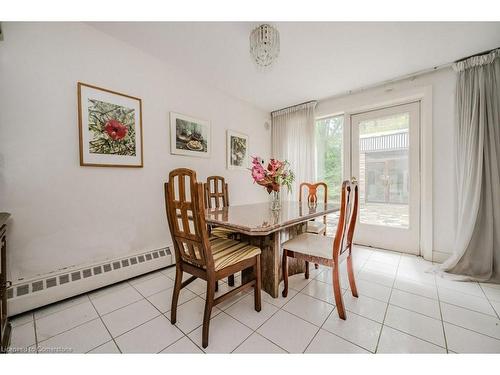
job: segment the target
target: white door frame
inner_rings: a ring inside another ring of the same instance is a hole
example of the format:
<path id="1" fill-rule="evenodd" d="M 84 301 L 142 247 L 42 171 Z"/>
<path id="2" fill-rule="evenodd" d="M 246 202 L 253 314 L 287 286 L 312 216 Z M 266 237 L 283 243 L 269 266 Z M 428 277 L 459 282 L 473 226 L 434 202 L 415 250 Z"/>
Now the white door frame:
<path id="1" fill-rule="evenodd" d="M 420 254 L 427 260 L 433 261 L 433 169 L 432 162 L 433 158 L 432 135 L 432 85 L 414 88 L 381 93 L 377 92 L 367 95 L 362 95 L 355 106 L 348 108 L 343 108 L 343 111 L 321 116 L 318 119 L 344 114 L 344 135 L 343 137 L 344 145 L 350 145 L 351 115 L 395 105 L 404 104 L 416 101 L 420 101 L 420 210 Z M 343 170 L 345 174 L 343 179 L 350 179 L 349 175 L 351 162 L 351 156 L 345 153 Z"/>
<path id="2" fill-rule="evenodd" d="M 420 165 L 420 105 L 420 100 L 409 103 L 387 106 L 377 110 L 371 110 L 351 115 L 351 142 L 350 146 L 351 162 L 351 175 L 360 180 L 360 133 L 359 124 L 364 121 L 405 113 L 409 115 L 408 123 L 409 147 L 407 151 L 407 164 L 410 175 L 408 188 L 409 192 L 408 203 L 409 225 L 405 228 L 368 222 L 364 223 L 359 216 L 356 230 L 358 234 L 356 242 L 382 248 L 416 255 L 420 255 Z M 365 195 L 369 194 L 365 190 Z"/>

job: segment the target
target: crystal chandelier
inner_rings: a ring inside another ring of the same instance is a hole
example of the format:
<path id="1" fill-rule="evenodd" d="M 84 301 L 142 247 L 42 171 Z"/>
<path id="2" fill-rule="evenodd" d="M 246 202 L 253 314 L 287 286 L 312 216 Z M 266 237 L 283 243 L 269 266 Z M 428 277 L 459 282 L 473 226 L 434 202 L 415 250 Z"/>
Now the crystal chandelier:
<path id="1" fill-rule="evenodd" d="M 253 30 L 250 35 L 250 51 L 257 65 L 263 67 L 269 67 L 278 56 L 280 51 L 280 44 L 279 33 L 275 28 L 268 24 L 262 24 Z"/>

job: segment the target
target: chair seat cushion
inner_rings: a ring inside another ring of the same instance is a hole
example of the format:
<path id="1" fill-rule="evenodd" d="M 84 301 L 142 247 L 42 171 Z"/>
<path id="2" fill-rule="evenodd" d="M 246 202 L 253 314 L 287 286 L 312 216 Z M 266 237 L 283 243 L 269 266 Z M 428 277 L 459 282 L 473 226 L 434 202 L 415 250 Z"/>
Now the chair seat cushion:
<path id="1" fill-rule="evenodd" d="M 321 234 L 326 230 L 326 226 L 324 223 L 316 221 L 308 221 L 307 223 L 306 232 L 310 233 Z"/>
<path id="2" fill-rule="evenodd" d="M 229 238 L 230 235 L 237 233 L 236 231 L 227 228 L 221 227 L 215 227 L 211 229 L 211 235 L 212 237 L 223 238 Z"/>
<path id="3" fill-rule="evenodd" d="M 244 260 L 249 259 L 258 255 L 261 253 L 261 249 L 257 247 L 244 242 L 237 241 L 225 238 L 210 237 L 210 241 L 212 253 L 214 259 L 215 271 L 217 271 L 237 263 Z"/>
<path id="4" fill-rule="evenodd" d="M 282 245 L 284 249 L 289 250 L 295 252 L 322 258 L 327 259 L 333 259 L 333 244 L 334 240 L 332 237 L 322 236 L 318 236 L 317 234 L 307 233 L 303 233 L 287 241 Z"/>

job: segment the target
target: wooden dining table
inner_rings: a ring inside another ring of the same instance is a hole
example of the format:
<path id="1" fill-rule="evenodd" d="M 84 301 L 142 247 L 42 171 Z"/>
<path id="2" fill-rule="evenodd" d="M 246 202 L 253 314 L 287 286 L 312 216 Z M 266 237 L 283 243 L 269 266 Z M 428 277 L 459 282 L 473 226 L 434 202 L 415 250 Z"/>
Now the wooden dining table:
<path id="1" fill-rule="evenodd" d="M 280 263 L 282 253 L 281 244 L 306 230 L 307 221 L 339 211 L 339 205 L 332 203 L 318 203 L 314 207 L 305 202 L 286 201 L 282 203 L 280 211 L 271 211 L 269 203 L 260 203 L 230 206 L 222 208 L 206 209 L 206 222 L 211 225 L 227 228 L 239 233 L 240 240 L 259 247 L 262 251 L 261 257 L 262 289 L 276 299 L 278 295 L 279 284 L 282 279 Z M 290 259 L 288 264 L 289 274 L 303 273 L 305 269 L 305 262 L 294 259 Z M 251 270 L 242 272 L 242 281 L 244 282 L 252 277 Z"/>

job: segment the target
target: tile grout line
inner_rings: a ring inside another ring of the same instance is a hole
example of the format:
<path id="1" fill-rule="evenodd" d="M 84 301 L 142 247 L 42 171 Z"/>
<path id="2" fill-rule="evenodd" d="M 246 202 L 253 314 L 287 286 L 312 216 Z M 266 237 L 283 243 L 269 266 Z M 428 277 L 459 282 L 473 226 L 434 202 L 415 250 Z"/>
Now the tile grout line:
<path id="1" fill-rule="evenodd" d="M 442 331 L 443 331 L 445 345 L 446 353 L 449 354 L 448 344 L 447 340 L 446 333 L 444 325 L 444 321 L 442 312 L 440 296 L 439 288 L 437 287 L 436 286 L 437 291 L 438 299 L 439 310 L 441 318 Z"/>
<path id="2" fill-rule="evenodd" d="M 469 328 L 453 323 L 447 321 L 443 321 L 443 322 L 468 331 L 475 333 L 479 335 L 487 337 L 495 340 L 500 341 L 500 338 L 494 337 L 484 333 L 479 332 Z"/>
<path id="3" fill-rule="evenodd" d="M 185 337 L 186 337 L 183 332 L 183 335 L 178 339 L 173 342 L 160 350 L 154 354 L 159 354 L 163 351 L 170 347 L 171 346 L 175 344 L 181 340 Z"/>
<path id="4" fill-rule="evenodd" d="M 233 350 L 232 349 L 231 354 L 235 354 L 233 353 L 246 342 L 249 338 L 255 334 L 263 338 L 264 340 L 268 341 L 282 350 L 286 353 L 288 354 L 291 352 L 289 352 L 285 349 L 279 345 L 263 335 L 256 331 L 255 331 L 249 336 Z M 251 354 L 262 354 L 260 353 L 248 353 Z"/>
<path id="5" fill-rule="evenodd" d="M 120 310 L 133 304 L 136 303 L 140 302 L 142 300 L 138 300 L 134 302 L 133 302 L 122 307 L 102 315 L 100 315 L 97 311 L 96 309 L 97 317 L 93 318 L 89 320 L 76 325 L 75 326 L 49 337 L 48 338 L 41 341 L 42 342 L 46 341 L 62 334 L 70 331 L 83 325 L 98 319 L 102 317 L 110 314 L 113 312 Z M 157 315 L 151 319 L 148 320 L 122 333 L 118 336 L 116 337 L 119 337 L 128 332 L 156 318 L 161 315 L 165 315 L 163 313 L 159 313 L 161 314 Z M 108 328 L 104 322 L 103 320 L 104 327 L 105 326 L 108 331 L 109 332 Z M 91 300 L 91 304 L 95 310 L 95 307 Z M 110 332 L 110 336 L 114 339 L 112 335 Z M 143 297 L 143 299 L 147 299 L 145 298 Z M 61 310 L 59 311 L 63 311 L 65 310 Z"/>
<path id="6" fill-rule="evenodd" d="M 168 312 L 163 313 L 146 297 L 133 285 L 129 283 L 130 286 L 134 289 L 149 303 L 158 311 L 160 312 L 160 316 L 162 316 L 166 318 L 168 322 L 174 326 L 180 331 L 183 336 L 166 347 L 161 350 L 160 351 L 160 352 L 166 349 L 184 337 L 193 342 L 193 344 L 199 347 L 194 341 L 190 340 L 190 339 L 186 333 L 175 324 L 172 324 L 171 321 L 166 315 Z M 195 293 L 191 291 L 196 296 L 179 305 L 178 303 L 177 308 L 181 305 L 195 299 L 195 298 L 200 296 Z M 152 320 L 157 318 L 158 316 L 138 326 L 133 328 L 134 329 Z M 165 275 L 165 277 L 169 278 L 169 277 Z M 164 290 L 167 290 L 171 288 L 168 288 Z M 152 295 L 157 294 L 156 292 Z M 162 291 L 158 292 L 159 293 Z M 180 291 L 179 294 L 180 296 Z"/>
<path id="7" fill-rule="evenodd" d="M 102 318 L 102 317 L 97 310 L 93 302 L 88 294 L 87 295 L 88 299 L 96 312 L 101 322 L 104 326 L 106 330 L 110 336 L 115 345 L 118 349 L 120 353 L 122 353 L 121 349 L 118 345 L 114 338 L 109 329 Z M 105 344 L 105 343 L 89 350 L 89 351 L 93 350 L 100 346 Z"/>
<path id="8" fill-rule="evenodd" d="M 166 315 L 169 311 L 168 311 L 164 313 L 162 312 L 146 297 L 133 285 L 128 282 L 129 285 L 134 289 L 146 300 L 158 311 L 161 312 L 159 316 L 163 316 L 167 319 L 170 324 L 171 322 Z M 189 340 L 196 346 L 201 349 L 204 354 L 206 352 L 205 351 L 197 345 L 194 341 L 190 339 L 188 335 L 194 331 L 196 329 L 200 327 L 200 325 L 197 326 L 197 327 L 190 331 L 186 333 L 179 327 L 175 324 L 171 324 L 174 326 L 182 333 L 183 337 L 185 337 Z M 196 296 L 177 306 L 178 307 L 188 302 L 193 300 L 198 297 L 198 298 L 202 298 L 197 294 L 191 290 L 190 291 Z M 120 335 L 121 336 L 126 333 L 158 317 L 157 315 L 156 317 L 147 321 L 136 327 L 135 327 L 128 331 Z M 181 337 L 173 343 L 169 345 L 161 350 L 162 351 L 166 349 L 173 344 L 183 338 Z M 222 314 L 223 310 L 219 309 Z M 168 278 L 171 278 L 166 275 L 164 275 Z M 168 288 L 164 290 L 171 289 L 169 288 Z M 221 313 L 217 314 L 218 315 Z"/>
<path id="9" fill-rule="evenodd" d="M 245 326 L 251 330 L 252 330 L 252 334 L 251 334 L 241 343 L 234 349 L 231 353 L 235 350 L 245 342 L 254 333 L 258 334 L 277 346 L 284 350 L 288 353 L 289 352 L 268 338 L 264 336 L 258 332 L 256 331 L 260 328 L 275 315 L 282 309 L 268 302 L 262 301 L 263 302 L 268 304 L 276 308 L 277 310 L 272 314 L 263 322 L 255 329 L 254 329 L 238 319 L 238 318 L 228 313 L 224 310 L 221 310 L 221 313 L 224 313 L 230 317 L 234 319 Z M 243 297 L 231 305 L 227 307 L 227 309 L 231 307 L 237 303 L 241 301 L 241 299 L 245 298 L 246 296 Z M 196 327 L 199 328 L 200 326 Z"/>
<path id="10" fill-rule="evenodd" d="M 92 321 L 97 320 L 97 319 L 122 309 L 136 303 L 141 302 L 141 298 L 140 300 L 135 301 L 116 309 L 101 315 L 96 309 L 91 299 L 90 301 L 98 316 L 89 320 L 76 325 L 72 327 L 47 338 L 41 341 L 42 342 L 46 341 L 52 338 L 72 330 Z M 52 313 L 50 314 L 38 319 L 46 318 L 44 317 L 51 315 L 56 313 Z M 133 328 L 119 335 L 119 336 L 132 330 Z M 86 302 L 81 303 L 74 305 L 77 306 Z M 67 309 L 64 309 L 57 312 L 65 311 Z M 107 327 L 103 320 L 103 324 L 105 325 L 106 329 Z M 142 299 L 146 299 L 148 298 L 143 297 Z M 162 312 L 160 315 L 164 315 Z M 153 319 L 151 319 L 146 322 L 148 322 Z M 155 318 L 159 316 L 158 314 Z M 35 317 L 35 322 L 37 320 Z M 29 324 L 28 322 L 24 324 Z M 135 328 L 139 326 L 133 327 Z M 139 324 L 142 325 L 143 323 Z M 127 281 L 122 281 L 125 282 Z"/>
<path id="11" fill-rule="evenodd" d="M 500 319 L 500 313 L 498 312 L 497 311 L 493 305 L 490 299 L 486 294 L 484 290 L 482 285 L 479 282 L 478 284 L 481 289 L 492 309 L 495 313 L 498 319 Z"/>
<path id="12" fill-rule="evenodd" d="M 329 330 L 323 328 L 325 323 L 326 323 L 332 314 L 337 311 L 338 314 L 338 310 L 336 305 L 334 305 L 334 308 L 327 317 L 321 325 L 316 333 L 304 350 L 303 353 L 305 353 L 305 352 L 311 344 L 314 339 L 321 330 L 322 329 L 348 342 L 364 350 L 366 350 L 371 353 L 374 353 L 369 350 L 349 340 L 334 333 L 329 331 Z M 370 258 L 372 254 L 367 258 L 362 266 L 360 266 L 360 271 L 369 259 Z M 347 294 L 347 292 L 350 288 L 345 290 L 342 294 Z M 356 315 L 359 315 L 352 312 L 346 308 L 345 309 Z M 332 287 L 333 289 L 333 284 Z"/>
<path id="13" fill-rule="evenodd" d="M 332 305 L 333 307 L 332 311 L 328 315 L 321 325 L 319 326 L 311 322 L 310 322 L 295 314 L 286 310 L 282 310 L 298 318 L 303 320 L 308 323 L 313 325 L 318 328 L 318 329 L 309 342 L 302 353 L 304 353 L 308 348 L 317 335 L 321 330 L 326 322 L 333 313 L 338 310 L 336 304 L 330 304 L 330 303 L 320 299 L 313 296 L 309 296 L 316 299 L 322 302 Z M 350 343 L 363 349 L 364 350 L 368 350 L 354 343 L 327 330 L 326 331 Z M 289 300 L 289 301 L 285 303 L 282 307 L 283 309 L 296 295 Z M 297 293 L 297 295 L 301 293 L 307 287 L 308 283 L 301 291 Z M 345 289 L 342 293 L 343 295 L 347 293 L 349 289 Z M 320 274 L 329 270 L 330 269 L 326 269 L 319 273 L 316 277 Z M 330 284 L 320 281 L 322 280 L 316 280 L 323 283 L 328 285 Z M 308 296 L 308 294 L 304 294 Z M 332 287 L 333 289 L 333 284 Z"/>
<path id="14" fill-rule="evenodd" d="M 302 353 L 306 353 L 305 352 L 319 332 L 320 332 L 326 322 L 330 317 L 337 309 L 337 307 L 335 304 L 331 304 L 314 296 L 310 296 L 311 297 L 334 306 L 334 307 L 327 317 L 319 327 L 312 339 L 311 339 Z M 324 329 L 328 332 L 364 350 L 371 351 L 334 333 Z M 330 284 L 321 280 L 317 279 L 318 276 L 323 273 L 329 271 L 329 267 L 321 272 L 320 271 L 313 280 L 316 280 L 325 284 L 330 286 Z M 282 310 L 317 327 L 318 326 L 298 316 L 293 313 L 286 310 Z M 373 251 L 367 258 L 363 264 L 358 272 L 354 273 L 358 274 L 369 259 L 373 253 Z M 309 296 L 307 293 L 302 293 L 305 288 L 311 283 L 309 281 L 297 294 L 301 293 Z M 281 309 L 287 305 L 295 296 L 287 302 L 281 307 Z M 364 317 L 351 311 L 346 308 L 346 310 L 354 314 L 359 316 Z M 345 289 L 342 294 L 346 294 L 350 289 Z"/>
<path id="15" fill-rule="evenodd" d="M 400 263 L 401 261 L 401 256 L 400 256 L 396 269 L 396 271 L 392 286 L 391 287 L 391 291 L 390 293 L 388 302 L 387 302 L 383 320 L 381 326 L 380 331 L 375 348 L 374 353 L 377 353 L 384 326 L 385 321 L 387 316 L 387 312 L 389 307 L 391 298 L 392 298 L 392 294 L 394 289 L 394 285 L 396 281 Z"/>
<path id="16" fill-rule="evenodd" d="M 98 354 L 96 353 L 90 353 L 94 350 L 100 347 L 109 343 L 114 342 L 113 338 L 99 345 L 94 347 L 88 351 L 83 354 Z M 119 351 L 118 355 L 119 354 L 121 354 L 120 348 L 115 344 L 115 345 Z M 99 353 L 102 354 L 117 354 L 115 353 Z"/>
<path id="17" fill-rule="evenodd" d="M 144 274 L 128 279 L 127 279 L 111 284 L 86 292 L 73 296 L 36 308 L 32 311 L 34 315 L 34 319 L 37 320 L 47 317 L 74 307 L 86 302 L 87 301 L 83 301 L 75 304 L 47 314 L 41 317 L 37 318 L 35 316 L 36 312 L 41 311 L 51 306 L 55 306 L 61 303 L 68 302 L 74 299 L 82 298 L 87 295 L 88 295 L 90 299 L 90 294 L 95 292 L 102 291 L 106 290 L 108 288 L 115 287 L 119 285 L 126 284 L 130 286 L 129 281 L 148 275 L 153 275 L 156 271 L 161 273 L 164 268 L 155 270 L 148 273 Z M 122 307 L 124 307 L 134 303 L 134 302 L 130 303 Z M 106 295 L 112 292 L 108 292 L 102 295 Z M 116 309 L 112 311 L 119 310 Z"/>
<path id="18" fill-rule="evenodd" d="M 446 349 L 444 346 L 437 344 L 426 339 L 422 338 L 410 333 L 404 331 L 398 328 L 387 325 L 390 329 L 396 330 L 409 336 L 411 336 L 422 341 L 425 341 L 433 345 Z M 466 330 L 500 341 L 500 339 L 488 335 L 456 324 L 448 322 L 447 323 Z M 408 309 L 397 305 L 389 304 L 391 305 L 410 312 L 429 318 L 438 321 L 442 320 Z M 350 310 L 346 310 L 353 314 L 363 318 L 379 324 L 383 324 L 382 323 L 373 319 L 359 314 Z M 351 342 L 350 341 L 338 335 L 333 332 L 327 330 L 327 331 L 340 337 L 347 341 Z M 358 344 L 352 343 L 356 345 Z"/>

